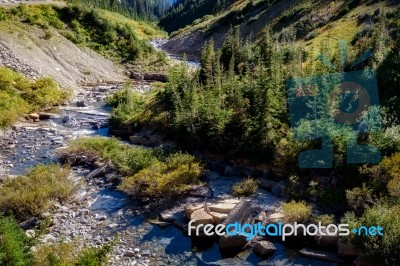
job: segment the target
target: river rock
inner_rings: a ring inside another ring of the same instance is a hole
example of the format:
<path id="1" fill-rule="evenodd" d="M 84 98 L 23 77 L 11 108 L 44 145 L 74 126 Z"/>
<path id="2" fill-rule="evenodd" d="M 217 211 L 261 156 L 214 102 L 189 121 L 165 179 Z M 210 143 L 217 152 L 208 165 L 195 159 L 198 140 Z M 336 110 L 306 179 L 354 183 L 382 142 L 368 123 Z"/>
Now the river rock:
<path id="1" fill-rule="evenodd" d="M 43 112 L 39 112 L 38 115 L 39 115 L 39 119 L 42 120 L 55 119 L 60 118 L 60 115 L 52 113 Z"/>
<path id="2" fill-rule="evenodd" d="M 222 224 L 225 219 L 227 218 L 227 214 L 215 212 L 210 212 L 210 214 L 213 218 L 214 222 L 215 225 Z"/>
<path id="3" fill-rule="evenodd" d="M 190 217 L 190 220 L 194 220 L 195 225 L 197 226 L 201 224 L 205 225 L 208 224 L 213 224 L 214 222 L 214 218 L 203 209 L 200 209 L 193 212 Z"/>
<path id="4" fill-rule="evenodd" d="M 186 215 L 189 220 L 191 216 L 191 215 L 193 212 L 202 208 L 204 208 L 204 204 L 191 204 L 185 207 L 185 209 Z"/>
<path id="5" fill-rule="evenodd" d="M 284 214 L 280 213 L 274 213 L 268 216 L 268 221 L 269 219 L 270 223 L 277 223 L 283 220 L 285 216 Z"/>
<path id="6" fill-rule="evenodd" d="M 250 218 L 251 210 L 251 205 L 250 201 L 242 201 L 234 207 L 222 224 L 226 225 L 236 223 L 243 224 L 247 223 Z M 248 241 L 246 236 L 242 235 L 237 235 L 229 236 L 225 234 L 225 235 L 220 236 L 219 241 L 219 248 L 224 249 L 241 248 L 246 245 Z"/>
<path id="7" fill-rule="evenodd" d="M 31 113 L 27 115 L 28 118 L 34 121 L 39 121 L 40 117 L 39 118 L 39 114 L 35 113 Z"/>
<path id="8" fill-rule="evenodd" d="M 84 100 L 80 100 L 82 101 L 77 101 L 76 103 L 77 107 L 83 108 L 84 107 L 88 107 L 88 103 Z"/>
<path id="9" fill-rule="evenodd" d="M 143 74 L 144 80 L 154 81 L 165 82 L 169 81 L 168 80 L 168 79 L 167 75 L 156 73 L 145 73 Z"/>
<path id="10" fill-rule="evenodd" d="M 228 214 L 237 204 L 233 203 L 230 203 L 222 202 L 220 203 L 214 204 L 209 206 L 210 211 L 213 212 Z"/>
<path id="11" fill-rule="evenodd" d="M 134 72 L 131 73 L 131 78 L 136 80 L 140 80 L 140 81 L 144 80 L 144 76 L 142 74 Z"/>
<path id="12" fill-rule="evenodd" d="M 103 176 L 108 172 L 110 163 L 105 163 L 104 165 L 99 168 L 94 170 L 87 175 L 86 178 L 88 179 L 92 179 Z"/>
<path id="13" fill-rule="evenodd" d="M 327 261 L 339 263 L 343 263 L 342 260 L 341 261 L 335 253 L 328 252 L 312 250 L 307 248 L 303 248 L 305 249 L 300 250 L 300 254 L 303 256 Z"/>
<path id="14" fill-rule="evenodd" d="M 66 123 L 70 121 L 71 119 L 72 121 L 72 117 L 68 115 L 66 116 L 64 116 L 62 120 L 63 123 Z"/>
<path id="15" fill-rule="evenodd" d="M 270 255 L 274 253 L 277 249 L 274 244 L 269 241 L 260 241 L 254 246 L 253 251 L 258 255 L 262 257 L 265 257 Z"/>

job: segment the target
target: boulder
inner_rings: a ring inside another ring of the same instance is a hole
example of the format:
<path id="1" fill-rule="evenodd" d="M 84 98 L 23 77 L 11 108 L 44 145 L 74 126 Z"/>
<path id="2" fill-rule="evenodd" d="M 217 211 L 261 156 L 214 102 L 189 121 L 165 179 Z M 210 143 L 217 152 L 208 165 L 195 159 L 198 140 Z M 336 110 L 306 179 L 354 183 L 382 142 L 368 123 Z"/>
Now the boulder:
<path id="1" fill-rule="evenodd" d="M 193 212 L 190 217 L 190 220 L 194 220 L 195 225 L 197 226 L 201 224 L 205 225 L 208 224 L 213 224 L 214 222 L 214 218 L 203 209 L 200 209 Z"/>
<path id="2" fill-rule="evenodd" d="M 305 257 L 313 258 L 321 260 L 339 263 L 343 263 L 343 261 L 339 259 L 337 255 L 334 253 L 329 252 L 312 250 L 307 248 L 303 248 L 305 249 L 300 250 L 300 254 Z"/>
<path id="3" fill-rule="evenodd" d="M 354 258 L 360 255 L 360 251 L 359 247 L 353 244 L 352 244 L 340 242 L 338 244 L 338 256 L 341 257 L 345 257 L 349 258 L 350 257 L 354 257 Z"/>
<path id="4" fill-rule="evenodd" d="M 143 74 L 144 80 L 154 81 L 165 82 L 169 81 L 168 80 L 168 79 L 167 75 L 156 73 L 145 73 Z"/>
<path id="5" fill-rule="evenodd" d="M 224 170 L 224 176 L 225 176 L 229 177 L 234 175 L 234 171 L 232 167 L 230 166 L 226 166 Z"/>
<path id="6" fill-rule="evenodd" d="M 88 107 L 88 103 L 84 100 L 80 100 L 82 101 L 77 101 L 76 103 L 77 107 L 83 108 L 84 107 Z"/>
<path id="7" fill-rule="evenodd" d="M 26 116 L 31 120 L 35 121 L 39 121 L 40 117 L 39 118 L 39 114 L 35 113 L 31 113 Z"/>
<path id="8" fill-rule="evenodd" d="M 60 118 L 60 115 L 52 113 L 43 112 L 39 112 L 41 113 L 38 113 L 40 121 L 41 120 L 55 119 Z"/>
<path id="9" fill-rule="evenodd" d="M 228 215 L 223 213 L 211 212 L 210 211 L 210 215 L 213 217 L 214 223 L 214 225 L 222 224 L 225 219 L 226 219 Z"/>
<path id="10" fill-rule="evenodd" d="M 62 120 L 63 123 L 67 123 L 73 119 L 71 116 L 67 115 L 68 116 L 64 116 Z"/>
<path id="11" fill-rule="evenodd" d="M 268 218 L 269 222 L 272 223 L 277 223 L 283 220 L 285 216 L 284 214 L 280 213 L 274 213 L 268 216 Z"/>
<path id="12" fill-rule="evenodd" d="M 140 81 L 144 80 L 144 76 L 142 74 L 134 72 L 131 73 L 131 78 L 136 80 L 140 80 Z"/>
<path id="13" fill-rule="evenodd" d="M 163 211 L 159 215 L 161 220 L 166 222 L 170 222 L 171 223 L 179 219 L 183 219 L 181 218 L 185 217 L 185 212 L 179 209 L 171 209 Z"/>
<path id="14" fill-rule="evenodd" d="M 219 245 L 220 249 L 224 250 L 228 249 L 232 249 L 243 248 L 249 241 L 246 239 L 247 237 L 243 235 L 238 235 L 230 236 L 224 235 L 219 237 Z"/>
<path id="15" fill-rule="evenodd" d="M 86 177 L 88 179 L 92 179 L 103 176 L 108 172 L 110 165 L 110 163 L 105 163 L 104 165 L 99 168 L 96 169 L 89 173 Z"/>
<path id="16" fill-rule="evenodd" d="M 190 218 L 192 213 L 197 210 L 204 208 L 204 204 L 191 204 L 185 207 L 185 209 L 186 215 L 189 220 Z"/>
<path id="17" fill-rule="evenodd" d="M 227 226 L 228 224 L 232 224 L 236 223 L 243 224 L 247 223 L 250 218 L 251 212 L 251 202 L 246 200 L 247 201 L 242 201 L 234 207 L 228 215 L 228 217 L 224 220 L 223 225 Z M 219 247 L 222 249 L 226 249 L 241 248 L 245 246 L 248 242 L 247 237 L 243 235 L 237 235 L 229 236 L 225 234 L 219 238 Z"/>
<path id="18" fill-rule="evenodd" d="M 274 253 L 277 249 L 274 244 L 268 241 L 260 241 L 254 246 L 253 251 L 258 255 L 262 257 L 265 257 L 270 255 Z"/>
<path id="19" fill-rule="evenodd" d="M 210 211 L 213 212 L 228 214 L 237 204 L 235 203 L 228 203 L 222 202 L 220 203 L 214 204 L 209 206 Z"/>

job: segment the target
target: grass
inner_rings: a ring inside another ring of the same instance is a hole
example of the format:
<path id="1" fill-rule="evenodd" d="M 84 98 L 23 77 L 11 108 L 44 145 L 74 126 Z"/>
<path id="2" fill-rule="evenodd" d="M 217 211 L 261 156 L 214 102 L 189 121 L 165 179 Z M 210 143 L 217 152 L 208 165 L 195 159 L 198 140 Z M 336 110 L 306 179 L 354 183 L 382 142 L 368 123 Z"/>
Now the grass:
<path id="1" fill-rule="evenodd" d="M 159 154 L 157 150 L 153 150 L 124 144 L 114 138 L 90 137 L 92 138 L 84 138 L 73 141 L 63 153 L 66 154 L 83 154 L 89 158 L 98 158 L 102 160 L 109 160 L 115 165 L 117 169 L 125 175 L 119 188 L 128 194 L 138 198 L 144 197 L 161 198 L 177 196 L 183 193 L 193 185 L 199 184 L 199 179 L 202 173 L 202 168 L 192 155 L 178 153 L 169 155 Z"/>
<path id="2" fill-rule="evenodd" d="M 0 26 L 1 30 L 8 30 L 7 24 L 23 23 L 24 27 L 31 25 L 39 27 L 44 30 L 44 39 L 50 39 L 52 36 L 50 29 L 59 33 L 76 44 L 87 47 L 112 60 L 119 63 L 131 64 L 137 61 L 149 68 L 165 68 L 166 64 L 165 53 L 156 51 L 146 42 L 149 40 L 166 37 L 166 33 L 162 31 L 154 25 L 143 21 L 139 21 L 127 18 L 120 14 L 114 12 L 86 7 L 81 5 L 69 5 L 65 7 L 61 7 L 48 5 L 21 5 L 15 8 L 4 10 L 0 15 L 4 13 L 2 22 Z"/>
<path id="3" fill-rule="evenodd" d="M 0 211 L 7 214 L 11 214 L 18 218 L 27 218 L 33 216 L 38 216 L 50 209 L 53 203 L 58 202 L 65 202 L 69 200 L 77 188 L 77 184 L 69 179 L 70 170 L 67 168 L 62 168 L 57 165 L 39 165 L 28 171 L 26 175 L 8 179 L 3 182 L 0 188 Z"/>
<path id="4" fill-rule="evenodd" d="M 178 153 L 172 155 L 165 160 L 165 162 L 158 162 L 140 171 L 136 174 L 132 176 L 124 178 L 119 188 L 128 194 L 137 197 L 152 197 L 161 198 L 177 196 L 183 193 L 191 187 L 191 186 L 200 184 L 199 178 L 202 172 L 202 168 L 193 156 L 185 154 Z"/>
<path id="5" fill-rule="evenodd" d="M 4 67 L 0 67 L 0 128 L 8 127 L 17 121 L 22 116 L 27 113 L 43 109 L 47 109 L 53 106 L 64 103 L 70 96 L 69 92 L 60 88 L 58 84 L 52 78 L 41 78 L 36 81 L 32 81 L 13 71 Z"/>
<path id="6" fill-rule="evenodd" d="M 103 160 L 110 160 L 124 175 L 131 175 L 136 173 L 145 168 L 150 166 L 158 161 L 152 150 L 140 147 L 136 147 L 122 143 L 114 138 L 93 137 L 89 138 L 82 138 L 70 143 L 68 149 L 62 152 L 68 154 L 84 154 L 90 158 L 100 158 Z"/>
<path id="7" fill-rule="evenodd" d="M 233 185 L 232 188 L 232 192 L 235 196 L 239 197 L 243 197 L 250 196 L 254 194 L 258 188 L 259 184 L 257 180 L 250 178 L 248 178 L 244 180 Z"/>

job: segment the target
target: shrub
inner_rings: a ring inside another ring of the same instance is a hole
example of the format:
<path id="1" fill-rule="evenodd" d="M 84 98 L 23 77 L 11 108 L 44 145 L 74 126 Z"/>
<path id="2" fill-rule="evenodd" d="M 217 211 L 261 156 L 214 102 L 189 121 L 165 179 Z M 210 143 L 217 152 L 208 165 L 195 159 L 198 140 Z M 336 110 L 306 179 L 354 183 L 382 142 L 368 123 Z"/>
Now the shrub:
<path id="1" fill-rule="evenodd" d="M 0 127 L 8 127 L 24 114 L 39 109 L 50 107 L 65 102 L 70 96 L 67 91 L 60 89 L 59 85 L 51 78 L 42 78 L 36 81 L 31 81 L 17 73 L 9 69 L 0 67 Z"/>
<path id="2" fill-rule="evenodd" d="M 181 194 L 192 186 L 200 183 L 199 178 L 202 172 L 202 168 L 193 156 L 186 154 L 177 153 L 168 157 L 165 162 L 161 162 L 155 163 L 144 169 L 132 176 L 123 178 L 122 183 L 119 188 L 128 194 L 139 198 L 142 197 L 151 197 L 162 198 L 174 196 Z"/>
<path id="3" fill-rule="evenodd" d="M 348 236 L 344 237 L 344 240 L 351 243 L 359 245 L 362 249 L 364 253 L 372 256 L 380 260 L 383 265 L 399 265 L 400 261 L 400 205 L 398 204 L 381 203 L 364 211 L 366 212 L 360 217 L 356 217 L 354 213 L 348 213 L 342 218 L 341 223 L 349 224 L 349 228 L 358 228 L 361 226 L 369 227 L 374 226 L 379 226 L 383 228 L 383 236 L 366 236 L 365 234 L 357 235 L 351 234 Z"/>
<path id="4" fill-rule="evenodd" d="M 77 184 L 70 180 L 69 177 L 70 170 L 67 168 L 62 168 L 57 165 L 39 165 L 29 171 L 26 175 L 5 180 L 0 188 L 0 211 L 13 214 L 18 218 L 26 218 L 32 216 L 37 216 L 48 210 L 55 201 L 64 202 L 68 200 L 77 189 Z"/>
<path id="5" fill-rule="evenodd" d="M 254 194 L 258 188 L 259 184 L 257 180 L 250 178 L 248 178 L 244 180 L 233 185 L 232 190 L 232 192 L 235 196 L 240 197 L 245 196 L 243 197 L 249 196 Z"/>
<path id="6" fill-rule="evenodd" d="M 295 222 L 302 223 L 310 221 L 312 213 L 312 208 L 303 201 L 298 202 L 292 201 L 291 202 L 282 204 L 282 209 L 283 213 L 285 216 L 285 221 L 290 223 Z"/>
<path id="7" fill-rule="evenodd" d="M 360 187 L 353 188 L 352 190 L 346 190 L 346 198 L 349 205 L 353 210 L 362 210 L 375 203 L 375 201 L 373 195 L 373 191 L 364 184 L 363 185 L 360 189 Z"/>
<path id="8" fill-rule="evenodd" d="M 30 250 L 28 244 L 28 239 L 25 233 L 18 225 L 14 219 L 10 217 L 0 217 L 0 265 L 13 265 L 20 266 L 29 265 L 30 254 Z"/>
<path id="9" fill-rule="evenodd" d="M 61 241 L 54 243 L 41 245 L 36 247 L 35 252 L 33 252 L 33 264 L 40 266 L 67 266 L 71 265 L 78 266 L 96 266 L 103 265 L 107 260 L 107 256 L 110 252 L 113 245 L 113 243 L 103 245 L 102 247 L 96 248 L 82 248 L 80 243 L 77 241 L 68 242 Z"/>
<path id="10" fill-rule="evenodd" d="M 334 221 L 334 216 L 332 215 L 325 214 L 323 215 L 319 215 L 315 218 L 315 222 L 317 223 L 321 222 L 320 223 L 325 226 L 332 224 L 334 224 L 335 220 Z"/>
<path id="11" fill-rule="evenodd" d="M 151 149 L 147 149 L 140 147 L 131 146 L 123 143 L 114 138 L 94 137 L 89 138 L 83 138 L 70 142 L 69 147 L 62 153 L 69 154 L 82 154 L 90 158 L 94 158 L 99 157 L 104 160 L 109 160 L 123 173 L 128 175 L 135 174 L 139 171 L 157 162 L 157 159 Z"/>

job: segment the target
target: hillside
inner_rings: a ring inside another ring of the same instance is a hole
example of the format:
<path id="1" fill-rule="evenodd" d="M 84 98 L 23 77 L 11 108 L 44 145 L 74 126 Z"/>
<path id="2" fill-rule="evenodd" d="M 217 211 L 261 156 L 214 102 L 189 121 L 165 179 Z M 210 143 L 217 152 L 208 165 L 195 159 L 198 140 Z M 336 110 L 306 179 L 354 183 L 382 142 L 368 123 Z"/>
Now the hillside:
<path id="1" fill-rule="evenodd" d="M 13 9 L 0 9 L 0 64 L 22 73 L 29 77 L 50 76 L 57 80 L 62 86 L 77 89 L 81 84 L 90 83 L 123 81 L 126 77 L 120 64 L 133 65 L 140 61 L 141 68 L 147 64 L 157 65 L 157 61 L 163 60 L 161 54 L 153 50 L 146 42 L 151 39 L 164 37 L 164 33 L 144 22 L 129 19 L 119 14 L 103 10 L 93 10 L 85 8 L 71 7 L 59 7 L 47 5 L 37 5 L 33 6 L 20 6 Z M 86 22 L 97 18 L 98 25 Z"/>
<path id="2" fill-rule="evenodd" d="M 258 0 L 254 1 L 243 0 L 237 1 L 221 12 L 211 14 L 195 21 L 191 24 L 172 33 L 169 41 L 163 47 L 172 53 L 181 54 L 185 53 L 192 57 L 198 57 L 202 46 L 206 40 L 213 39 L 217 48 L 221 47 L 228 31 L 232 27 L 239 27 L 243 40 L 250 38 L 258 40 L 266 26 L 272 28 L 273 34 L 282 38 L 291 38 L 306 45 L 308 50 L 318 48 L 320 43 L 328 39 L 335 42 L 339 39 L 344 39 L 351 42 L 357 34 L 361 34 L 363 30 L 373 23 L 365 18 L 372 16 L 377 9 L 385 9 L 386 13 L 395 8 L 395 1 L 324 1 L 302 0 L 274 1 Z M 366 17 L 360 20 L 359 16 Z"/>
<path id="3" fill-rule="evenodd" d="M 211 16 L 225 9 L 231 5 L 235 0 L 218 0 L 220 1 L 206 0 L 199 1 L 193 0 L 178 0 L 172 7 L 168 12 L 160 21 L 159 25 L 169 32 L 172 32 L 184 27 L 193 23 L 196 24 L 202 20 L 200 19 L 206 19 L 205 15 L 206 16 Z"/>

